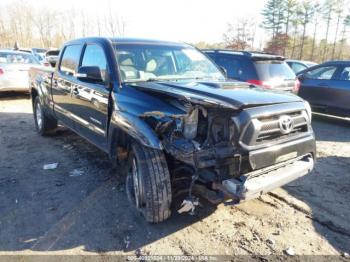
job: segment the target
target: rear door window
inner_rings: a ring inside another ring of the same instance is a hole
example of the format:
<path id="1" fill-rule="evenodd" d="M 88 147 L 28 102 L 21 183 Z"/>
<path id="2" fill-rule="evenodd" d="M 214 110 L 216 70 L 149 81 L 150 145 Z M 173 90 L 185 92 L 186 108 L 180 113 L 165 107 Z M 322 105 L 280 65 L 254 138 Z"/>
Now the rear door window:
<path id="1" fill-rule="evenodd" d="M 240 59 L 234 56 L 230 55 L 217 55 L 215 59 L 215 62 L 220 66 L 226 69 L 228 78 L 236 79 L 238 80 L 242 80 L 245 78 L 244 75 L 244 71 L 242 63 Z"/>
<path id="2" fill-rule="evenodd" d="M 328 80 L 332 79 L 337 69 L 337 67 L 335 66 L 322 66 L 307 72 L 305 76 L 310 79 Z"/>
<path id="3" fill-rule="evenodd" d="M 77 67 L 79 62 L 82 46 L 83 45 L 68 45 L 64 50 L 60 64 L 59 69 L 60 72 L 66 75 L 73 76 L 76 72 Z"/>
<path id="4" fill-rule="evenodd" d="M 255 61 L 254 64 L 260 81 L 267 81 L 273 79 L 293 80 L 296 76 L 292 69 L 288 66 L 286 62 L 282 61 L 267 61 L 263 60 L 265 61 Z"/>

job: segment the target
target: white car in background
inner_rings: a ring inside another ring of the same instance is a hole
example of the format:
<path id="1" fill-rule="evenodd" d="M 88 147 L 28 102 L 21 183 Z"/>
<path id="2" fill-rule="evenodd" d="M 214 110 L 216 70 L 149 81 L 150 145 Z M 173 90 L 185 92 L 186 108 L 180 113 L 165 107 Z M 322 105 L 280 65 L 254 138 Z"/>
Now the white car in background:
<path id="1" fill-rule="evenodd" d="M 40 62 L 31 54 L 25 52 L 5 50 L 0 50 L 0 92 L 5 91 L 29 91 L 29 80 L 28 72 L 31 67 L 36 66 L 40 66 Z"/>
<path id="2" fill-rule="evenodd" d="M 287 63 L 296 74 L 301 71 L 313 66 L 317 65 L 317 63 L 310 61 L 295 60 L 289 59 L 285 61 L 287 62 Z"/>

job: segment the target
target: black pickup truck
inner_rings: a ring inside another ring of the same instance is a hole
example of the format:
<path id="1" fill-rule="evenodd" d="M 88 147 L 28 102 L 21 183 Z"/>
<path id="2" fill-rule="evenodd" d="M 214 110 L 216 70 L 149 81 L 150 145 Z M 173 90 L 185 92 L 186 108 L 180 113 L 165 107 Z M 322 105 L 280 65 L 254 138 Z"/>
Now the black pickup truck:
<path id="1" fill-rule="evenodd" d="M 253 198 L 307 174 L 313 169 L 315 156 L 315 140 L 311 124 L 311 110 L 307 102 L 294 95 L 263 90 L 247 83 L 227 81 L 222 70 L 200 51 L 186 44 L 142 39 L 118 38 L 83 38 L 66 43 L 62 48 L 55 68 L 31 68 L 30 73 L 30 84 L 36 130 L 42 135 L 48 135 L 54 131 L 59 121 L 107 153 L 120 169 L 124 169 L 126 189 L 131 204 L 150 222 L 157 223 L 169 218 L 172 201 L 175 197 L 184 197 L 179 212 L 193 211 L 200 195 L 213 203 L 228 202 L 233 204 Z"/>

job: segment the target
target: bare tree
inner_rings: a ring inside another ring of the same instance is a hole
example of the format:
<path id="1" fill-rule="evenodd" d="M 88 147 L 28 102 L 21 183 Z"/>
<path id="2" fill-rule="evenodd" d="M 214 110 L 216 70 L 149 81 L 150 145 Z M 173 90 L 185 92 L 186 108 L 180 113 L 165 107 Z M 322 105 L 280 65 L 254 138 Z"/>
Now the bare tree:
<path id="1" fill-rule="evenodd" d="M 346 42 L 346 36 L 348 27 L 350 27 L 350 14 L 349 14 L 344 18 L 343 23 L 342 35 L 341 44 L 339 50 L 338 59 L 341 59 L 343 55 L 343 52 L 344 46 Z"/>
<path id="2" fill-rule="evenodd" d="M 256 24 L 253 19 L 247 18 L 243 18 L 245 19 L 238 19 L 233 23 L 228 24 L 226 33 L 223 36 L 224 42 L 227 48 L 235 49 L 244 50 L 249 47 L 250 48 L 252 48 L 252 44 L 254 40 L 254 36 L 256 28 Z"/>
<path id="3" fill-rule="evenodd" d="M 335 34 L 332 51 L 332 55 L 331 57 L 333 61 L 335 54 L 338 35 L 339 28 L 341 20 L 343 15 L 343 11 L 344 5 L 345 4 L 344 0 L 338 0 L 335 7 L 335 12 L 337 16 L 336 29 Z"/>
<path id="4" fill-rule="evenodd" d="M 323 62 L 324 61 L 327 55 L 328 51 L 328 44 L 329 30 L 331 25 L 332 17 L 334 10 L 335 0 L 325 0 L 324 7 L 324 14 L 323 18 L 326 22 L 326 26 L 325 43 L 322 58 Z"/>
<path id="5" fill-rule="evenodd" d="M 319 14 L 321 10 L 321 6 L 319 1 L 316 1 L 314 4 L 313 8 L 314 12 L 314 22 L 313 20 L 314 27 L 312 40 L 312 44 L 310 58 L 309 58 L 312 62 L 314 58 L 314 57 L 316 42 L 316 36 L 319 24 Z"/>

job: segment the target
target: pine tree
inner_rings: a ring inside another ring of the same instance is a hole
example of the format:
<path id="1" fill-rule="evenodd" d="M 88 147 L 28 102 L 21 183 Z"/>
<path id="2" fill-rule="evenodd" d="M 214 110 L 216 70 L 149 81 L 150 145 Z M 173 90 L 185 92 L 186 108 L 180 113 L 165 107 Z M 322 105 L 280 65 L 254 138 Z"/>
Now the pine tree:
<path id="1" fill-rule="evenodd" d="M 322 61 L 324 61 L 327 56 L 328 50 L 328 44 L 329 30 L 331 25 L 332 17 L 334 10 L 334 6 L 336 2 L 335 0 L 325 0 L 323 8 L 323 19 L 324 19 L 326 23 L 326 27 L 325 42 L 322 58 Z"/>
<path id="2" fill-rule="evenodd" d="M 301 5 L 299 10 L 298 15 L 300 18 L 300 22 L 302 26 L 303 30 L 301 41 L 299 56 L 299 59 L 302 59 L 303 55 L 303 51 L 305 42 L 306 30 L 307 26 L 310 22 L 314 13 L 313 6 L 311 2 L 311 0 L 304 0 Z"/>
<path id="3" fill-rule="evenodd" d="M 350 14 L 346 15 L 343 21 L 343 27 L 342 34 L 341 45 L 339 49 L 338 59 L 341 59 L 343 55 L 343 52 L 344 46 L 346 42 L 346 38 L 347 28 L 350 27 Z"/>
<path id="4" fill-rule="evenodd" d="M 264 18 L 262 25 L 266 30 L 272 33 L 272 39 L 275 39 L 276 36 L 279 35 L 283 27 L 285 19 L 285 8 L 284 1 L 286 0 L 268 0 L 262 12 L 262 15 Z"/>
<path id="5" fill-rule="evenodd" d="M 337 41 L 339 28 L 341 19 L 342 19 L 344 4 L 344 0 L 338 0 L 335 8 L 335 12 L 337 16 L 337 19 L 336 28 L 334 42 L 333 41 L 332 57 L 331 55 L 332 61 L 334 58 L 336 49 L 336 45 Z"/>

